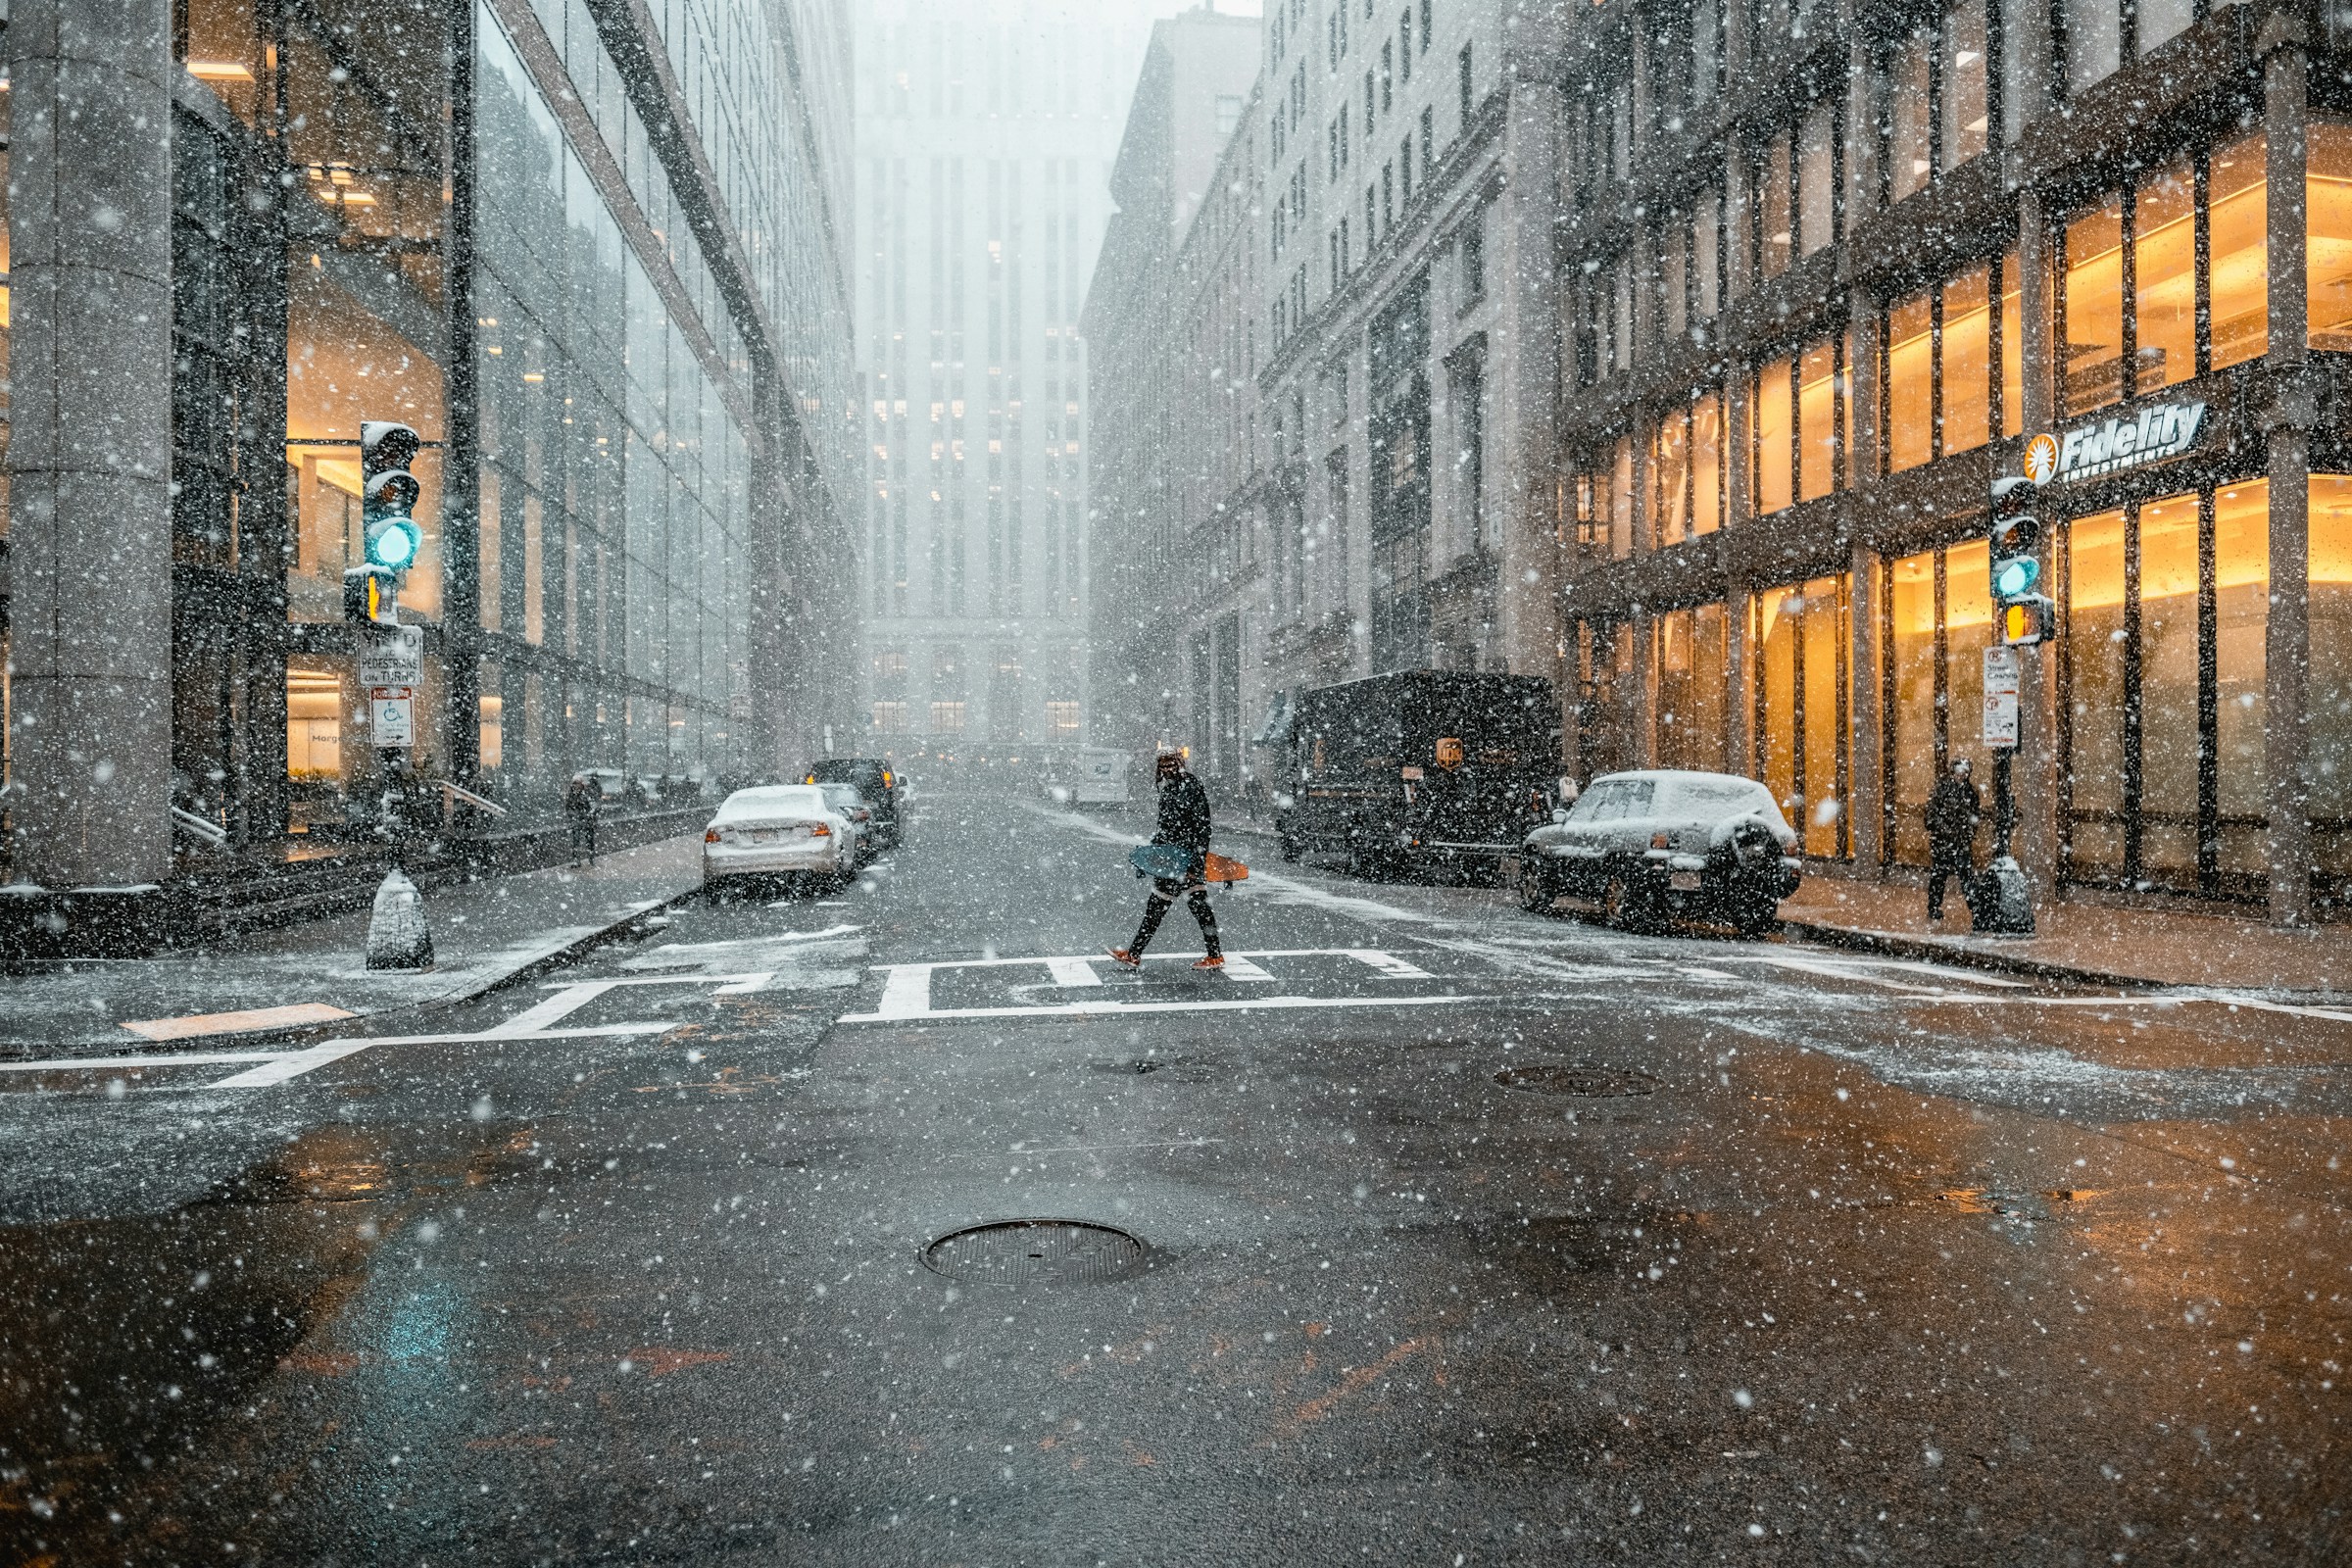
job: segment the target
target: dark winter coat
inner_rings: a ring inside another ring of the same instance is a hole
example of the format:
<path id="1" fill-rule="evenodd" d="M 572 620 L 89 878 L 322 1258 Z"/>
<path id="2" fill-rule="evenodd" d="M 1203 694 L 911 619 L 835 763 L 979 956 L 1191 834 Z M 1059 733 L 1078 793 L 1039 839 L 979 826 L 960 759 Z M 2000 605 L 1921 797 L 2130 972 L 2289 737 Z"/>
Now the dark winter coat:
<path id="1" fill-rule="evenodd" d="M 1159 788 L 1157 820 L 1153 840 L 1154 844 L 1181 846 L 1204 857 L 1209 847 L 1211 832 L 1210 809 L 1206 792 L 1198 779 L 1186 771 L 1162 783 Z"/>
<path id="2" fill-rule="evenodd" d="M 1972 858 L 1978 824 L 1984 814 L 1982 799 L 1974 783 L 1949 772 L 1937 780 L 1924 812 L 1934 860 L 1939 863 L 1967 863 Z"/>

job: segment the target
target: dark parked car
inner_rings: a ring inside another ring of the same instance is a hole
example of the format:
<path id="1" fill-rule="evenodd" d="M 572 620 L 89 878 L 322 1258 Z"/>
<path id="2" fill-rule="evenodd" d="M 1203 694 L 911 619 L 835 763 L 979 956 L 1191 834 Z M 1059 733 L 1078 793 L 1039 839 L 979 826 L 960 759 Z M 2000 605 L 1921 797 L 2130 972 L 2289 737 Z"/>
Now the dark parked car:
<path id="1" fill-rule="evenodd" d="M 1744 935 L 1758 935 L 1774 922 L 1779 902 L 1796 890 L 1799 878 L 1795 837 L 1767 787 L 1749 778 L 1701 771 L 1648 770 L 1608 775 L 1596 780 L 1552 823 L 1528 834 L 1520 853 L 1519 887 L 1525 906 L 1541 911 L 1563 893 L 1597 900 L 1610 923 L 1634 927 L 1657 924 L 1671 914 L 1725 921 Z"/>
<path id="2" fill-rule="evenodd" d="M 1294 754 L 1277 791 L 1275 822 L 1286 860 L 1313 851 L 1346 853 L 1356 865 L 1377 871 L 1398 871 L 1432 863 L 1493 864 L 1516 853 L 1528 830 L 1544 819 L 1558 776 L 1558 712 L 1551 682 L 1537 676 L 1409 669 L 1302 692 L 1291 715 L 1287 740 Z"/>
<path id="3" fill-rule="evenodd" d="M 902 831 L 898 795 L 900 780 L 890 763 L 881 760 L 833 758 L 814 762 L 805 771 L 804 784 L 844 783 L 856 786 L 872 809 L 873 841 L 877 846 L 895 848 L 901 843 Z"/>

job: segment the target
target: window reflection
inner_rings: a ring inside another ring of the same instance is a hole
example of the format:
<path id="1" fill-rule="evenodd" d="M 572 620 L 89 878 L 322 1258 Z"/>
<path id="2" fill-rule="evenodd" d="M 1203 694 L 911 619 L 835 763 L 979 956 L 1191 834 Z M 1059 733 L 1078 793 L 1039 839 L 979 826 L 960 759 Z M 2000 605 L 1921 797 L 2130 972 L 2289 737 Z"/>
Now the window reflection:
<path id="1" fill-rule="evenodd" d="M 2258 133 L 2222 148 L 2213 155 L 2210 173 L 2211 366 L 2218 369 L 2267 353 L 2267 181 L 2265 177 L 2266 138 Z"/>
<path id="2" fill-rule="evenodd" d="M 2307 273 L 2308 277 L 2311 348 L 2341 351 L 2352 350 L 2352 123 L 2316 119 L 2308 128 L 2306 192 L 2308 236 Z"/>
<path id="3" fill-rule="evenodd" d="M 1655 753 L 1659 766 L 1722 771 L 1726 763 L 1726 666 L 1725 614 L 1721 604 L 1668 612 L 1655 619 L 1653 654 L 1657 677 Z"/>
<path id="4" fill-rule="evenodd" d="M 2138 187 L 2134 210 L 2134 319 L 2137 337 L 2134 389 L 2143 392 L 2188 379 L 2196 373 L 2195 335 L 2196 305 L 2193 168 L 2184 160 L 2153 174 Z"/>
<path id="5" fill-rule="evenodd" d="M 2061 366 L 2064 410 L 2070 415 L 2083 414 L 2123 397 L 2121 257 L 2123 207 L 2120 195 L 2068 223 L 2065 230 L 2064 331 Z"/>
<path id="6" fill-rule="evenodd" d="M 1839 857 L 1850 854 L 1850 833 L 1845 808 L 1849 763 L 1848 741 L 1850 719 L 1846 661 L 1848 577 L 1840 574 L 1763 591 L 1754 601 L 1754 645 L 1759 651 L 1761 681 L 1756 763 L 1759 776 L 1775 794 L 1809 856 Z"/>
<path id="7" fill-rule="evenodd" d="M 2126 672 L 2130 652 L 2126 611 L 2127 579 L 2126 522 L 2121 510 L 2075 519 L 2068 529 L 2066 653 L 2068 676 L 2067 737 L 2062 781 L 2071 803 L 2071 858 L 2082 870 L 2121 876 L 2126 867 L 2127 730 L 2134 728 Z"/>

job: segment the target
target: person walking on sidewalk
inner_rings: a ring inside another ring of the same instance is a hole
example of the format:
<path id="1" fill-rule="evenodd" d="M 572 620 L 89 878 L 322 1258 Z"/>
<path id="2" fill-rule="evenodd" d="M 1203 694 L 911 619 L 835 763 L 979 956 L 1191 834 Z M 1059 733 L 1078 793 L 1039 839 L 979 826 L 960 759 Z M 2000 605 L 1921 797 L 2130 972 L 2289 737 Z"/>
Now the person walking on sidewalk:
<path id="1" fill-rule="evenodd" d="M 594 865 L 596 854 L 596 825 L 601 804 L 602 789 L 593 778 L 584 773 L 573 777 L 567 785 L 564 799 L 572 863 Z"/>
<path id="2" fill-rule="evenodd" d="M 1210 808 L 1204 787 L 1185 767 L 1181 755 L 1164 753 L 1157 758 L 1155 774 L 1158 793 L 1157 818 L 1152 844 L 1183 847 L 1192 857 L 1185 879 L 1155 878 L 1137 932 L 1129 947 L 1112 949 L 1109 956 L 1128 968 L 1140 968 L 1145 951 L 1170 906 L 1180 895 L 1189 894 L 1188 905 L 1201 930 L 1205 953 L 1194 967 L 1212 970 L 1224 967 L 1217 926 L 1204 882 L 1205 860 L 1211 837 Z"/>
<path id="3" fill-rule="evenodd" d="M 1928 888 L 1928 920 L 1938 923 L 1942 918 L 1945 878 L 1957 879 L 1964 902 L 1969 898 L 1971 877 L 1975 874 L 1974 848 L 1978 825 L 1984 814 L 1981 796 L 1972 781 L 1970 760 L 1964 758 L 1953 760 L 1946 774 L 1937 780 L 1924 811 L 1931 853 Z"/>

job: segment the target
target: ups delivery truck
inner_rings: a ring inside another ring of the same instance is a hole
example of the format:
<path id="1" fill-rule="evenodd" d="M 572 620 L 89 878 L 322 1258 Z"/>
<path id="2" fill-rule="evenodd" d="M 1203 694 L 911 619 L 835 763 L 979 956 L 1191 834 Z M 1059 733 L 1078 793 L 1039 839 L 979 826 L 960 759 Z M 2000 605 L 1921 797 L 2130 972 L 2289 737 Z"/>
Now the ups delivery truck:
<path id="1" fill-rule="evenodd" d="M 1285 860 L 1309 853 L 1344 853 L 1355 867 L 1382 875 L 1449 864 L 1467 868 L 1517 854 L 1527 831 L 1547 819 L 1559 779 L 1559 710 L 1551 682 L 1537 676 L 1408 669 L 1301 692 L 1288 725 L 1291 761 L 1277 797 L 1276 824 Z"/>

